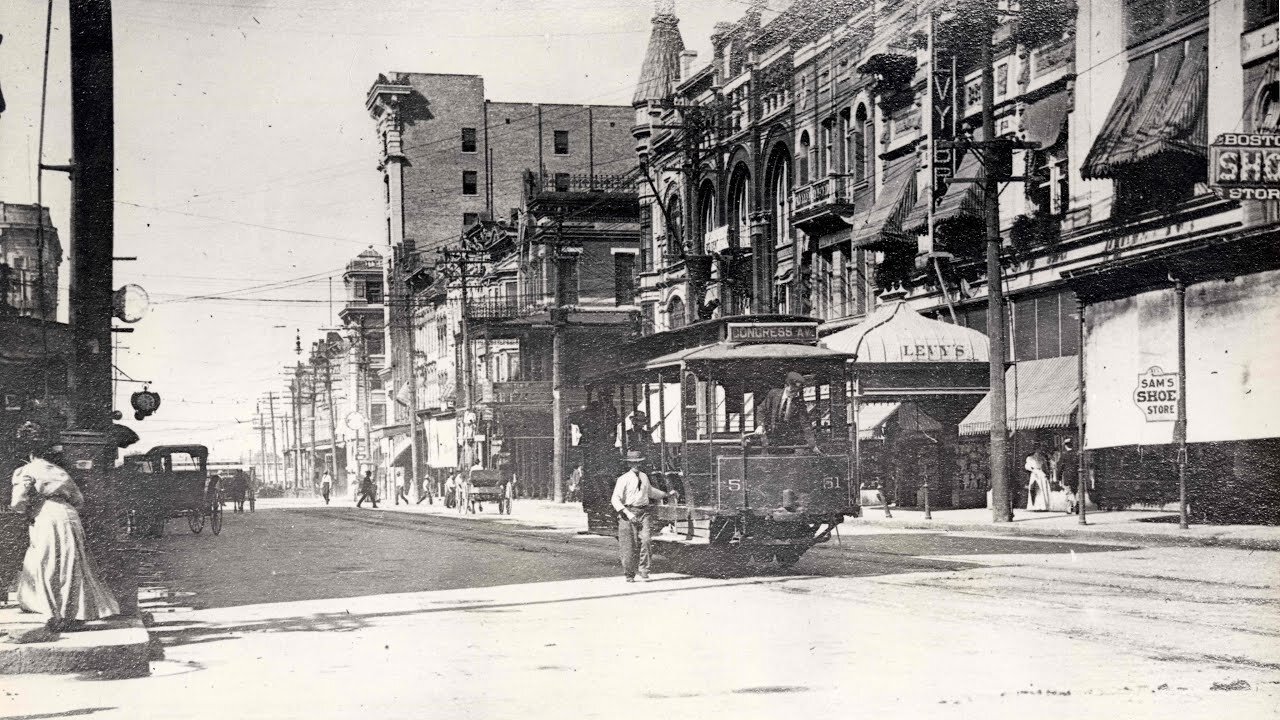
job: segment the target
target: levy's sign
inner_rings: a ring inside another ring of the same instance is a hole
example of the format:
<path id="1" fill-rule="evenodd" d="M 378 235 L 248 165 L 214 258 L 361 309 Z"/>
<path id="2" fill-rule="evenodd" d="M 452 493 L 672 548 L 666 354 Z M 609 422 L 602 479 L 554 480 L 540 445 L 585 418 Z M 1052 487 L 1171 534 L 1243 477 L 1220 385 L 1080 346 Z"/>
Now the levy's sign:
<path id="1" fill-rule="evenodd" d="M 1138 382 L 1133 395 L 1134 402 L 1142 412 L 1147 422 L 1174 422 L 1178 417 L 1178 373 L 1164 373 L 1160 367 L 1151 367 L 1147 372 L 1138 376 Z"/>
<path id="2" fill-rule="evenodd" d="M 727 341 L 731 343 L 746 344 L 774 343 L 815 345 L 818 340 L 818 327 L 816 323 L 779 323 L 729 323 Z"/>
<path id="3" fill-rule="evenodd" d="M 1209 184 L 1216 194 L 1226 199 L 1267 200 L 1280 200 L 1280 134 L 1260 134 L 1226 133 L 1218 136 L 1209 148 Z"/>

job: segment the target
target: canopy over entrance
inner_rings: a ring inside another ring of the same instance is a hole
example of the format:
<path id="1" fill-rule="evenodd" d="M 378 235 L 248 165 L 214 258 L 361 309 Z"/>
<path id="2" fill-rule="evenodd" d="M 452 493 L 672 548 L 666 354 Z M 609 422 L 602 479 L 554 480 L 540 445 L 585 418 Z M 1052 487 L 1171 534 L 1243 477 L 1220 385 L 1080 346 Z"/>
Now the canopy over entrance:
<path id="1" fill-rule="evenodd" d="M 849 355 L 852 366 L 856 397 L 866 402 L 917 402 L 936 419 L 954 422 L 963 417 L 988 390 L 989 341 L 985 335 L 975 330 L 924 317 L 912 309 L 903 300 L 895 299 L 879 307 L 860 324 L 837 332 L 825 338 L 824 343 L 829 349 Z"/>

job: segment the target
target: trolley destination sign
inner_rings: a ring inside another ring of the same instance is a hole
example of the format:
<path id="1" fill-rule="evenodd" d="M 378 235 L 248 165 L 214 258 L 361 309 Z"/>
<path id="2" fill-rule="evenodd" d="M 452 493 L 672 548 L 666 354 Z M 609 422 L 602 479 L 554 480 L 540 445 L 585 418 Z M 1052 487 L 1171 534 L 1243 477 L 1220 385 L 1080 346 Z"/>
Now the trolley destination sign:
<path id="1" fill-rule="evenodd" d="M 1261 200 L 1280 200 L 1280 134 L 1223 133 L 1219 135 L 1209 147 L 1209 181 L 1211 187 L 1219 197 L 1230 199 Z"/>
<path id="2" fill-rule="evenodd" d="M 818 327 L 817 323 L 765 322 L 763 323 L 729 323 L 727 341 L 731 343 L 746 344 L 774 343 L 779 344 L 815 344 L 818 340 Z"/>

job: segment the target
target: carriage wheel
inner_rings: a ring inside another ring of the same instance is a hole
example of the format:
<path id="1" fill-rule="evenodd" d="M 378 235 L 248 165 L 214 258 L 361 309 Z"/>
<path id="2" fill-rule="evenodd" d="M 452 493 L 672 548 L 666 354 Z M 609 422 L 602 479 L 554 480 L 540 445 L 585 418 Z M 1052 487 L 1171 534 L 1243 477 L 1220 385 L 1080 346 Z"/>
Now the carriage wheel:
<path id="1" fill-rule="evenodd" d="M 223 513 L 222 504 L 219 502 L 213 502 L 210 515 L 211 529 L 214 535 L 219 535 L 222 528 Z"/>
<path id="2" fill-rule="evenodd" d="M 204 528 L 205 520 L 203 513 L 198 509 L 192 509 L 187 514 L 187 521 L 190 529 L 193 534 L 200 534 Z"/>

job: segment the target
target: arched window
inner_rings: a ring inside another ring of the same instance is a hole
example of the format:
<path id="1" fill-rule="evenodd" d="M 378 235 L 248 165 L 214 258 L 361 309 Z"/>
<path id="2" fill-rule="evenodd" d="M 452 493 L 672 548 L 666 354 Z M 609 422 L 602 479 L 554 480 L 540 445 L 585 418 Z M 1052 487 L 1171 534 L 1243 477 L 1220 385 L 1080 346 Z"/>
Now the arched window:
<path id="1" fill-rule="evenodd" d="M 790 159 L 784 147 L 779 145 L 770 158 L 769 167 L 769 202 L 772 213 L 772 235 L 775 245 L 782 245 L 790 241 L 791 191 L 792 191 Z"/>
<path id="2" fill-rule="evenodd" d="M 866 137 L 868 129 L 868 113 L 865 105 L 859 105 L 853 123 L 850 128 L 853 134 L 851 141 L 853 155 L 852 162 L 852 172 L 856 182 L 866 179 L 871 175 L 868 171 L 868 146 Z"/>
<path id="3" fill-rule="evenodd" d="M 1255 114 L 1254 127 L 1254 132 L 1275 132 L 1280 131 L 1280 83 L 1272 82 L 1263 87 L 1259 93 Z"/>
<path id="4" fill-rule="evenodd" d="M 667 226 L 666 231 L 667 247 L 665 251 L 669 257 L 679 257 L 685 240 L 684 235 L 683 207 L 678 193 L 672 193 L 667 199 Z"/>
<path id="5" fill-rule="evenodd" d="M 750 243 L 750 228 L 749 223 L 750 201 L 750 174 L 743 165 L 739 165 L 734 171 L 730 185 L 729 222 L 730 231 L 736 238 L 737 247 L 748 247 Z"/>
<path id="6" fill-rule="evenodd" d="M 852 172 L 854 165 L 853 159 L 854 137 L 851 111 L 847 108 L 840 112 L 840 135 L 839 139 L 841 144 L 840 163 L 839 172 L 847 174 Z"/>
<path id="7" fill-rule="evenodd" d="M 676 296 L 671 298 L 667 306 L 668 316 L 668 328 L 673 330 L 685 326 L 686 316 L 685 303 L 681 297 Z"/>
<path id="8" fill-rule="evenodd" d="M 821 132 L 822 142 L 822 154 L 821 165 L 826 176 L 837 172 L 837 155 L 835 151 L 834 138 L 835 133 L 834 120 L 829 119 L 822 124 Z"/>
<path id="9" fill-rule="evenodd" d="M 699 219 L 701 232 L 704 242 L 704 246 L 709 252 L 711 244 L 707 237 L 717 226 L 715 214 L 715 189 L 711 183 L 707 182 L 702 185 L 699 194 Z"/>
<path id="10" fill-rule="evenodd" d="M 809 175 L 809 164 L 808 160 L 809 156 L 811 143 L 808 131 L 801 132 L 799 143 L 799 152 L 797 156 L 798 174 L 798 181 L 800 185 L 806 185 L 810 182 Z"/>

